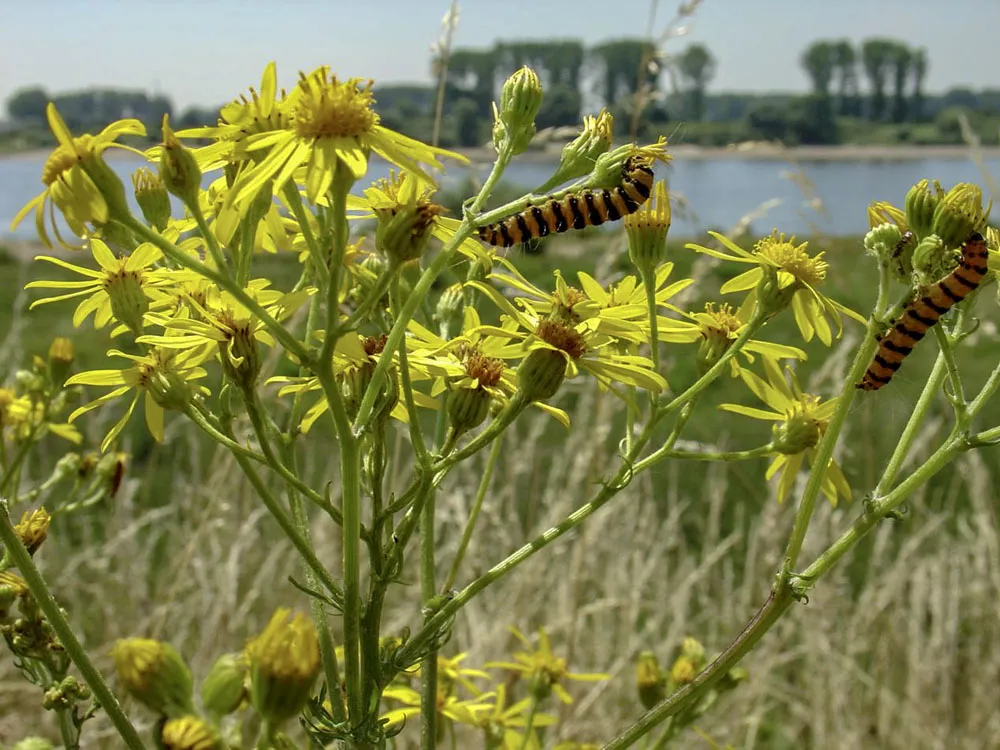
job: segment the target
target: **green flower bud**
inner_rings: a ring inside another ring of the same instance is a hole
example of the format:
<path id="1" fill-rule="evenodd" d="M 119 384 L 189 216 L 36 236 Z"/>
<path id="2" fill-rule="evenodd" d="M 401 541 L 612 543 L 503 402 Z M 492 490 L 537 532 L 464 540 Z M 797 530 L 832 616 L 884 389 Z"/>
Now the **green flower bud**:
<path id="1" fill-rule="evenodd" d="M 682 655 L 690 659 L 699 670 L 703 668 L 707 660 L 707 656 L 704 646 L 695 638 L 688 636 L 683 640 L 680 651 Z"/>
<path id="2" fill-rule="evenodd" d="M 498 152 L 507 149 L 514 155 L 522 153 L 527 149 L 536 132 L 535 118 L 542 102 L 542 88 L 536 73 L 526 65 L 509 77 L 502 86 L 499 111 L 494 103 L 494 117 L 493 142 Z"/>
<path id="3" fill-rule="evenodd" d="M 670 671 L 670 684 L 675 690 L 679 687 L 686 685 L 692 682 L 698 674 L 699 670 L 693 660 L 689 657 L 682 655 L 675 660 Z"/>
<path id="4" fill-rule="evenodd" d="M 721 304 L 717 310 L 713 301 L 705 304 L 705 312 L 696 315 L 701 335 L 696 361 L 699 373 L 703 374 L 709 370 L 732 345 L 744 324 L 728 304 Z"/>
<path id="5" fill-rule="evenodd" d="M 906 222 L 910 229 L 918 239 L 922 239 L 932 232 L 935 212 L 944 192 L 941 186 L 936 180 L 932 183 L 925 179 L 914 185 L 907 193 L 904 204 L 905 208 Z"/>
<path id="6" fill-rule="evenodd" d="M 247 684 L 249 677 L 249 665 L 245 655 L 239 652 L 238 654 L 224 654 L 216 660 L 201 686 L 201 696 L 203 705 L 208 712 L 216 716 L 224 716 L 236 711 L 247 697 Z"/>
<path id="7" fill-rule="evenodd" d="M 166 190 L 179 198 L 187 205 L 197 205 L 202 179 L 202 172 L 192 152 L 183 146 L 170 127 L 168 115 L 164 114 L 162 126 L 163 141 L 159 166 L 159 177 Z"/>
<path id="8" fill-rule="evenodd" d="M 749 677 L 749 671 L 743 667 L 732 667 L 716 684 L 716 689 L 720 694 L 731 690 L 735 688 L 742 682 L 746 681 Z"/>
<path id="9" fill-rule="evenodd" d="M 442 207 L 432 203 L 418 203 L 411 205 L 401 205 L 391 210 L 376 210 L 378 221 L 375 237 L 376 247 L 389 261 L 392 266 L 398 266 L 410 261 L 419 259 L 423 254 L 430 239 L 436 218 L 442 212 Z"/>
<path id="10" fill-rule="evenodd" d="M 311 620 L 302 613 L 292 614 L 290 610 L 279 608 L 264 631 L 247 646 L 251 677 L 251 703 L 261 717 L 275 725 L 281 724 L 297 715 L 305 705 L 311 695 L 312 686 L 320 670 L 320 660 L 318 636 Z"/>
<path id="11" fill-rule="evenodd" d="M 218 346 L 223 372 L 230 381 L 245 393 L 254 389 L 261 368 L 260 355 L 250 319 L 238 319 L 227 308 L 218 313 L 218 322 L 229 334 L 227 340 L 218 342 Z"/>
<path id="12" fill-rule="evenodd" d="M 908 284 L 913 270 L 912 258 L 915 245 L 913 232 L 903 231 L 895 223 L 887 222 L 875 227 L 866 234 L 863 243 L 867 252 L 886 264 L 896 280 Z"/>
<path id="13" fill-rule="evenodd" d="M 913 270 L 920 284 L 933 283 L 949 273 L 954 267 L 955 253 L 947 248 L 941 238 L 932 233 L 919 242 L 912 253 L 912 261 Z"/>
<path id="14" fill-rule="evenodd" d="M 128 693 L 160 716 L 177 717 L 193 713 L 193 680 L 190 670 L 173 647 L 166 643 L 151 639 L 132 638 L 117 641 L 112 653 L 118 678 Z"/>
<path id="15" fill-rule="evenodd" d="M 650 709 L 666 697 L 666 678 L 655 654 L 651 651 L 644 651 L 639 654 L 636 673 L 636 685 L 641 704 L 646 710 Z"/>
<path id="16" fill-rule="evenodd" d="M 184 412 L 193 397 L 193 390 L 187 381 L 171 370 L 157 368 L 159 369 L 151 369 L 146 378 L 145 385 L 146 390 L 154 402 L 166 410 Z"/>
<path id="17" fill-rule="evenodd" d="M 461 328 L 463 320 L 465 304 L 465 298 L 462 284 L 453 284 L 444 291 L 439 298 L 436 307 L 436 317 L 438 321 L 440 335 L 446 339 L 452 338 Z"/>
<path id="18" fill-rule="evenodd" d="M 586 175 L 591 172 L 597 159 L 608 151 L 612 144 L 613 115 L 603 107 L 597 116 L 584 116 L 583 121 L 583 128 L 580 134 L 563 148 L 560 163 L 552 179 L 553 183 L 558 175 L 558 182 L 563 183 Z"/>
<path id="19" fill-rule="evenodd" d="M 488 392 L 481 388 L 468 388 L 458 387 L 449 393 L 446 405 L 452 428 L 456 435 L 460 435 L 480 425 L 489 414 L 492 398 Z"/>
<path id="20" fill-rule="evenodd" d="M 220 736 L 213 727 L 197 716 L 186 716 L 169 720 L 163 724 L 160 736 L 160 742 L 165 750 L 223 750 L 224 745 Z"/>
<path id="21" fill-rule="evenodd" d="M 565 356 L 562 352 L 546 348 L 536 348 L 529 352 L 520 365 L 518 371 L 518 389 L 520 393 L 528 402 L 545 401 L 555 395 L 565 378 L 567 363 Z"/>
<path id="22" fill-rule="evenodd" d="M 68 375 L 74 361 L 74 348 L 71 340 L 63 337 L 56 337 L 52 342 L 48 354 L 48 363 L 50 376 L 53 384 L 57 387 L 62 385 Z"/>
<path id="23" fill-rule="evenodd" d="M 11 570 L 0 572 L 0 624 L 9 617 L 10 610 L 17 599 L 29 596 L 29 590 L 26 583 L 21 577 Z"/>
<path id="24" fill-rule="evenodd" d="M 959 183 L 947 192 L 938 203 L 935 209 L 932 230 L 934 234 L 938 235 L 948 248 L 956 248 L 965 243 L 973 232 L 983 232 L 992 206 L 992 199 L 985 208 L 982 203 L 982 190 L 978 186 L 968 183 Z"/>
<path id="25" fill-rule="evenodd" d="M 143 318 L 149 307 L 149 300 L 144 293 L 141 270 L 127 271 L 123 267 L 120 272 L 114 275 L 110 275 L 105 283 L 104 288 L 109 297 L 112 312 L 115 318 L 126 326 L 137 337 L 143 334 Z"/>
<path id="26" fill-rule="evenodd" d="M 655 280 L 655 268 L 666 258 L 666 242 L 671 223 L 672 216 L 669 198 L 664 183 L 659 180 L 654 187 L 653 195 L 639 210 L 625 217 L 624 222 L 628 239 L 629 257 L 634 266 L 643 274 L 644 284 Z"/>
<path id="27" fill-rule="evenodd" d="M 131 176 L 135 198 L 147 222 L 158 231 L 163 231 L 166 227 L 171 216 L 171 207 L 169 195 L 160 178 L 145 166 L 133 172 Z"/>
<path id="28" fill-rule="evenodd" d="M 786 308 L 790 304 L 795 293 L 798 289 L 798 285 L 794 281 L 788 282 L 784 286 L 777 269 L 770 266 L 762 266 L 763 275 L 757 285 L 756 290 L 757 299 L 761 309 L 771 318 Z"/>
<path id="29" fill-rule="evenodd" d="M 775 425 L 772 430 L 774 447 L 777 452 L 787 455 L 795 455 L 815 446 L 818 442 L 823 432 L 823 424 L 811 416 L 814 406 L 820 401 L 817 397 L 803 395 L 802 399 L 812 399 L 812 404 L 806 404 L 797 401 L 786 414 L 786 419 L 782 422 Z"/>

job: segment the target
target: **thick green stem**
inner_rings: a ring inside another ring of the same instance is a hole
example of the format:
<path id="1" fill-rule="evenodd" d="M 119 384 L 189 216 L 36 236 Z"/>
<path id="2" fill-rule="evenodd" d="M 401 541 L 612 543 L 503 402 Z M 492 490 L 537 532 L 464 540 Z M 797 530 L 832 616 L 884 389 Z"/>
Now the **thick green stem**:
<path id="1" fill-rule="evenodd" d="M 129 750 L 144 750 L 144 746 L 136 730 L 125 714 L 118 700 L 101 674 L 92 663 L 86 651 L 73 631 L 63 612 L 18 536 L 12 524 L 7 501 L 0 499 L 0 540 L 3 544 L 5 553 L 16 566 L 32 595 L 61 644 L 111 721 Z"/>
<path id="2" fill-rule="evenodd" d="M 478 487 L 476 497 L 458 549 L 442 589 L 444 591 L 449 591 L 453 586 L 463 559 L 470 543 L 473 532 L 490 484 L 493 472 L 503 444 L 502 440 L 496 440 L 492 447 Z"/>
<path id="3" fill-rule="evenodd" d="M 950 400 L 955 411 L 956 420 L 960 423 L 965 423 L 967 403 L 965 397 L 961 379 L 954 355 L 953 346 L 948 334 L 940 324 L 933 328 L 939 347 L 939 355 L 944 361 L 952 391 L 950 395 Z"/>
<path id="4" fill-rule="evenodd" d="M 816 457 L 795 517 L 792 531 L 785 553 L 785 568 L 791 571 L 795 567 L 805 539 L 819 493 L 838 439 L 857 392 L 856 383 L 860 380 L 876 350 L 879 342 L 872 336 L 866 335 L 862 344 L 857 351 L 851 368 L 845 379 L 835 410 L 816 449 Z"/>
<path id="5" fill-rule="evenodd" d="M 524 734 L 521 741 L 520 750 L 525 750 L 529 747 L 530 739 L 532 735 L 534 722 L 539 708 L 539 701 L 536 695 L 532 694 L 530 697 L 529 709 L 524 728 Z"/>

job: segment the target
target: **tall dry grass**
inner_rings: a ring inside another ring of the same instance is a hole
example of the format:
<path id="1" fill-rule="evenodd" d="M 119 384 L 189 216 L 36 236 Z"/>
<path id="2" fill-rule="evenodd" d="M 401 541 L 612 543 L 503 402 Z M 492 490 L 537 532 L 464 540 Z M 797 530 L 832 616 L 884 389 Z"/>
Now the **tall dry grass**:
<path id="1" fill-rule="evenodd" d="M 751 678 L 698 723 L 714 740 L 741 748 L 799 748 L 974 749 L 1000 747 L 1000 540 L 994 476 L 977 455 L 968 455 L 948 483 L 940 483 L 913 498 L 903 522 L 886 522 L 855 555 L 818 586 L 807 606 L 796 607 L 745 660 Z M 663 659 L 689 633 L 716 650 L 733 638 L 765 598 L 790 529 L 792 507 L 760 500 L 762 468 L 673 462 L 654 476 L 640 476 L 576 535 L 545 550 L 471 603 L 457 620 L 448 652 L 468 651 L 470 666 L 501 657 L 514 646 L 507 625 L 528 631 L 544 624 L 573 671 L 608 671 L 611 681 L 577 685 L 575 703 L 563 710 L 562 736 L 600 742 L 640 712 L 633 688 L 634 656 L 651 648 Z M 218 653 L 239 648 L 279 604 L 308 605 L 286 578 L 301 575 L 298 559 L 222 450 L 206 457 L 200 443 L 185 429 L 170 434 L 175 463 L 162 486 L 145 486 L 141 468 L 126 482 L 111 513 L 63 519 L 38 557 L 45 573 L 104 672 L 111 672 L 108 651 L 117 637 L 141 635 L 168 639 L 183 652 L 199 678 Z M 493 486 L 458 581 L 459 586 L 579 506 L 614 459 L 611 404 L 594 392 L 579 392 L 572 433 L 553 439 L 539 420 L 507 435 Z M 22 681 L 6 656 L 0 660 L 0 743 L 38 731 L 51 733 L 36 690 Z M 441 558 L 447 565 L 457 545 L 481 474 L 482 460 L 473 460 L 447 479 L 438 497 Z M 384 621 L 389 634 L 420 622 L 418 587 L 398 586 Z M 806 551 L 817 552 L 861 510 L 857 505 L 819 511 Z M 86 747 L 116 747 L 111 729 L 95 721 L 85 735 Z M 319 555 L 335 565 L 340 556 L 332 535 L 316 534 Z M 950 502 L 961 493 L 971 498 L 970 510 L 955 514 Z M 692 732 L 679 739 L 679 747 L 708 746 Z M 847 462 L 862 444 L 855 432 L 847 439 Z M 696 492 L 688 490 L 692 470 L 702 473 Z M 316 454 L 311 469 L 323 471 L 323 456 Z M 130 706 L 133 716 L 148 719 L 140 707 Z"/>

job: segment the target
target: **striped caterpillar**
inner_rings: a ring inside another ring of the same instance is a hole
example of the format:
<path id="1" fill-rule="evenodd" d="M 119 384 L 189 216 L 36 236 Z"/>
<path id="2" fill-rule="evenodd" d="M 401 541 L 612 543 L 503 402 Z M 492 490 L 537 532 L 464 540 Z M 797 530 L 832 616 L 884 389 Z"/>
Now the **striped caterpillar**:
<path id="1" fill-rule="evenodd" d="M 479 237 L 490 245 L 508 247 L 551 234 L 600 225 L 608 221 L 614 221 L 634 212 L 649 199 L 653 184 L 653 174 L 648 157 L 638 155 L 630 157 L 623 163 L 623 183 L 612 189 L 595 189 L 569 194 L 557 200 L 553 198 L 540 205 L 530 205 L 524 211 L 479 229 Z"/>
<path id="2" fill-rule="evenodd" d="M 857 388 L 869 391 L 877 390 L 888 383 L 905 358 L 931 327 L 948 311 L 978 287 L 987 271 L 987 245 L 982 235 L 977 232 L 972 234 L 962 247 L 961 261 L 952 273 L 931 286 L 926 293 L 909 304 L 890 330 L 880 339 L 878 351 Z"/>

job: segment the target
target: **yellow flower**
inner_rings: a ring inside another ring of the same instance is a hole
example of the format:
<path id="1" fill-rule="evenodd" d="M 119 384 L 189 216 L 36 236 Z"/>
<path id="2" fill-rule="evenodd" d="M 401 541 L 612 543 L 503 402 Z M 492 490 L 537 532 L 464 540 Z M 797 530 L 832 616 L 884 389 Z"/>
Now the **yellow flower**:
<path id="1" fill-rule="evenodd" d="M 67 248 L 72 247 L 64 242 L 52 215 L 53 204 L 61 210 L 71 230 L 78 238 L 87 235 L 86 223 L 105 224 L 109 215 L 105 195 L 84 168 L 84 163 L 93 164 L 106 148 L 119 148 L 131 151 L 136 150 L 116 143 L 116 139 L 123 135 L 145 135 L 145 128 L 139 120 L 131 119 L 118 121 L 106 127 L 96 136 L 87 134 L 76 137 L 72 135 L 53 104 L 49 103 L 45 111 L 49 125 L 59 144 L 47 159 L 43 169 L 42 178 L 45 189 L 22 208 L 13 219 L 10 230 L 15 229 L 30 211 L 34 211 L 37 234 L 46 246 L 52 247 L 45 225 L 46 204 L 49 204 L 50 223 L 58 241 Z"/>
<path id="2" fill-rule="evenodd" d="M 191 713 L 193 709 L 193 679 L 190 671 L 180 656 L 170 644 L 156 640 L 139 638 L 117 640 L 112 653 L 118 678 L 130 694 L 160 716 L 176 717 Z"/>
<path id="3" fill-rule="evenodd" d="M 711 236 L 724 245 L 732 254 L 690 243 L 686 247 L 718 258 L 756 266 L 754 268 L 726 282 L 721 289 L 722 293 L 745 291 L 751 292 L 744 303 L 749 314 L 755 303 L 760 303 L 766 313 L 774 314 L 790 302 L 800 331 L 807 343 L 815 334 L 827 347 L 833 342 L 828 317 L 836 324 L 838 339 L 842 333 L 841 314 L 845 314 L 861 323 L 866 324 L 864 317 L 817 291 L 827 275 L 828 264 L 822 259 L 823 252 L 811 257 L 806 251 L 807 241 L 796 246 L 794 237 L 786 240 L 783 234 L 775 233 L 757 242 L 752 252 L 747 252 L 720 233 L 710 232 Z"/>
<path id="4" fill-rule="evenodd" d="M 533 648 L 527 638 L 515 626 L 509 629 L 523 645 L 525 650 L 514 654 L 515 662 L 493 662 L 483 665 L 489 668 L 499 668 L 511 670 L 529 680 L 531 693 L 539 700 L 543 700 L 553 693 L 565 704 L 572 703 L 572 698 L 562 685 L 565 680 L 584 681 L 600 681 L 609 679 L 610 675 L 599 673 L 569 673 L 565 660 L 552 652 L 548 636 L 543 628 L 539 628 L 538 648 Z"/>
<path id="5" fill-rule="evenodd" d="M 85 268 L 51 256 L 36 256 L 35 260 L 42 260 L 84 276 L 86 281 L 61 281 L 41 280 L 28 283 L 25 288 L 71 289 L 75 291 L 33 301 L 30 310 L 40 305 L 86 296 L 74 311 L 73 324 L 77 328 L 93 313 L 96 329 L 103 328 L 113 318 L 121 323 L 112 330 L 112 337 L 130 329 L 137 335 L 141 334 L 143 316 L 148 309 L 168 305 L 173 297 L 164 290 L 179 278 L 165 269 L 157 269 L 153 267 L 162 257 L 161 251 L 150 243 L 144 243 L 129 255 L 119 258 L 99 239 L 92 238 L 89 242 L 92 254 L 100 270 Z"/>
<path id="6" fill-rule="evenodd" d="M 314 203 L 327 194 L 338 165 L 346 169 L 354 180 L 361 178 L 367 171 L 368 154 L 372 151 L 391 163 L 425 177 L 421 164 L 444 168 L 436 157 L 447 156 L 466 162 L 460 155 L 426 145 L 383 127 L 377 114 L 372 108 L 374 101 L 370 81 L 366 83 L 359 79 L 338 80 L 326 65 L 308 74 L 300 74 L 299 84 L 278 107 L 284 117 L 281 127 L 243 137 L 242 144 L 256 159 L 253 163 L 248 162 L 231 188 L 230 203 L 241 204 L 254 197 L 269 180 L 274 180 L 272 191 L 278 194 L 299 168 L 305 168 L 304 181 L 307 197 Z M 220 127 L 214 132 L 203 128 L 199 136 L 224 137 L 232 132 L 232 126 Z"/>
<path id="7" fill-rule="evenodd" d="M 734 404 L 723 404 L 718 408 L 754 418 L 774 422 L 772 446 L 776 454 L 765 474 L 768 480 L 779 474 L 778 501 L 782 503 L 788 495 L 805 460 L 816 470 L 814 464 L 816 457 L 815 447 L 824 433 L 837 405 L 837 398 L 823 402 L 819 397 L 802 392 L 793 371 L 786 369 L 790 376 L 787 382 L 775 362 L 763 357 L 762 362 L 767 375 L 767 381 L 747 370 L 741 372 L 742 379 L 752 391 L 774 411 L 770 411 Z M 835 507 L 839 498 L 851 500 L 851 489 L 839 465 L 832 457 L 827 467 L 823 468 L 822 492 Z"/>
<path id="8" fill-rule="evenodd" d="M 292 613 L 290 609 L 278 608 L 265 630 L 247 645 L 246 652 L 250 663 L 251 683 L 251 701 L 256 711 L 264 718 L 272 722 L 281 723 L 295 716 L 305 705 L 311 694 L 311 688 L 321 669 L 318 636 L 312 620 L 302 613 Z"/>
<path id="9" fill-rule="evenodd" d="M 164 750 L 221 750 L 224 746 L 221 738 L 216 730 L 209 724 L 198 717 L 191 715 L 169 720 L 163 725 L 160 739 Z"/>
<path id="10" fill-rule="evenodd" d="M 112 428 L 102 442 L 102 451 L 106 451 L 128 422 L 141 395 L 145 394 L 145 419 L 150 432 L 157 441 L 162 441 L 164 434 L 164 408 L 183 411 L 192 397 L 192 389 L 187 382 L 205 377 L 207 373 L 200 365 L 207 355 L 205 349 L 178 351 L 154 348 L 147 355 L 138 356 L 111 349 L 107 354 L 125 358 L 134 363 L 130 366 L 118 369 L 88 371 L 76 374 L 66 381 L 66 385 L 85 385 L 112 386 L 113 390 L 75 410 L 69 417 L 70 423 L 79 416 L 135 389 L 135 394 L 125 413 Z M 207 393 L 207 389 L 201 388 L 202 392 Z"/>
<path id="11" fill-rule="evenodd" d="M 51 515 L 42 507 L 34 511 L 23 513 L 20 521 L 15 527 L 15 532 L 30 554 L 35 553 L 47 537 L 51 521 Z"/>
<path id="12" fill-rule="evenodd" d="M 463 699 L 448 693 L 443 689 L 439 689 L 437 697 L 437 714 L 452 722 L 475 727 L 480 725 L 479 716 L 489 711 L 492 707 L 487 701 L 493 694 L 477 695 L 471 699 Z M 390 710 L 381 716 L 380 721 L 385 722 L 386 726 L 392 726 L 401 723 L 410 717 L 420 715 L 421 694 L 409 686 L 401 685 L 389 685 L 383 693 L 383 698 L 400 702 L 406 707 Z"/>
<path id="13" fill-rule="evenodd" d="M 671 225 L 672 215 L 669 197 L 664 182 L 660 180 L 655 183 L 652 196 L 635 212 L 624 217 L 624 223 L 629 245 L 629 256 L 634 266 L 642 271 L 656 267 L 665 258 L 667 237 Z"/>
<path id="14" fill-rule="evenodd" d="M 699 343 L 698 359 L 699 371 L 706 372 L 730 348 L 748 324 L 743 317 L 745 310 L 735 310 L 728 304 L 717 305 L 708 301 L 703 312 L 685 315 L 687 320 L 661 318 L 660 339 L 676 343 Z M 791 346 L 751 339 L 739 351 L 750 364 L 755 361 L 754 355 L 776 359 L 795 359 L 804 360 L 808 357 L 802 350 Z M 731 374 L 735 378 L 743 371 L 739 360 L 735 357 L 729 360 Z"/>
<path id="15" fill-rule="evenodd" d="M 497 685 L 493 704 L 489 713 L 484 713 L 478 717 L 479 726 L 485 731 L 489 747 L 497 747 L 506 750 L 520 750 L 524 748 L 540 750 L 542 746 L 535 731 L 537 727 L 551 726 L 556 723 L 556 718 L 548 714 L 536 712 L 532 722 L 532 727 L 526 741 L 524 731 L 527 725 L 527 718 L 532 709 L 532 699 L 527 697 L 509 706 L 507 704 L 507 686 L 501 683 Z"/>

